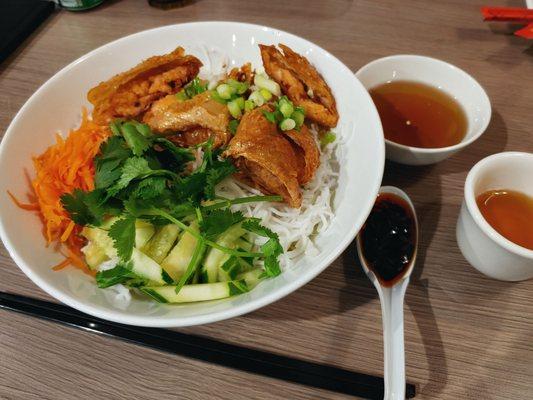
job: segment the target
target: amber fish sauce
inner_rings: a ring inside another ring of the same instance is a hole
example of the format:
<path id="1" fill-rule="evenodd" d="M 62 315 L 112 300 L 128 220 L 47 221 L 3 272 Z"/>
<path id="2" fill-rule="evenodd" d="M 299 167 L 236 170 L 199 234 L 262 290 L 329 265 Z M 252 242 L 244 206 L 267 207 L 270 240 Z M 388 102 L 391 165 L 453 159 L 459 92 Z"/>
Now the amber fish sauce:
<path id="1" fill-rule="evenodd" d="M 498 233 L 520 246 L 533 250 L 533 198 L 523 193 L 516 191 L 502 189 L 486 191 L 476 197 L 476 202 L 481 213 L 485 219 Z"/>
<path id="2" fill-rule="evenodd" d="M 377 108 L 383 127 L 385 138 L 396 143 L 419 148 L 441 148 L 451 146 L 460 143 L 466 135 L 468 125 L 466 115 L 460 104 L 453 98 L 440 89 L 421 83 L 409 81 L 392 81 L 368 90 Z"/>

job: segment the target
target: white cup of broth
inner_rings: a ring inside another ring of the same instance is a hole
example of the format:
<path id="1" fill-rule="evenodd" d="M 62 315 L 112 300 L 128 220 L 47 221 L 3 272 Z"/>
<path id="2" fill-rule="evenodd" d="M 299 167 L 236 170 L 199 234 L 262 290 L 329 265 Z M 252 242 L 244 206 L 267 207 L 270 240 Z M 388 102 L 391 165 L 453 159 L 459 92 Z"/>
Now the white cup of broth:
<path id="1" fill-rule="evenodd" d="M 459 248 L 469 263 L 478 270 L 488 276 L 500 280 L 515 281 L 533 278 L 533 154 L 522 152 L 505 152 L 492 155 L 478 162 L 468 173 L 464 188 L 464 198 L 457 224 L 456 233 Z"/>
<path id="2" fill-rule="evenodd" d="M 398 163 L 413 165 L 426 165 L 442 161 L 470 144 L 480 137 L 488 126 L 491 116 L 491 106 L 486 92 L 474 78 L 462 70 L 448 63 L 433 58 L 414 55 L 394 55 L 373 61 L 363 67 L 355 75 L 369 92 L 380 115 L 385 137 L 387 158 Z"/>

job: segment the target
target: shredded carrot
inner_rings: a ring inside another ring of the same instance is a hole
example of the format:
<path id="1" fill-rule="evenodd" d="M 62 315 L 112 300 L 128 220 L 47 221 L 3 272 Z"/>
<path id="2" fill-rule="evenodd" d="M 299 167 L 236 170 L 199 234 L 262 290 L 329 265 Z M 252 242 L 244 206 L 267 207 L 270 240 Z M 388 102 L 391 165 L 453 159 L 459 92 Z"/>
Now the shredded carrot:
<path id="1" fill-rule="evenodd" d="M 20 202 L 8 189 L 7 193 L 11 198 L 14 203 L 20 208 L 29 211 L 37 211 L 40 209 L 38 204 L 36 203 L 24 203 Z"/>
<path id="2" fill-rule="evenodd" d="M 73 265 L 87 274 L 92 276 L 96 276 L 96 271 L 92 271 L 87 265 L 83 258 L 83 256 L 78 249 L 72 249 L 67 246 L 64 251 L 59 250 L 65 257 L 69 265 Z M 57 264 L 60 265 L 62 264 Z"/>
<path id="3" fill-rule="evenodd" d="M 60 238 L 60 241 L 63 242 L 67 241 L 72 231 L 76 224 L 72 221 L 70 221 L 69 224 L 63 233 Z"/>
<path id="4" fill-rule="evenodd" d="M 68 258 L 66 258 L 66 259 L 62 261 L 53 267 L 51 268 L 55 271 L 58 271 L 70 265 L 71 264 L 71 260 Z"/>
<path id="5" fill-rule="evenodd" d="M 8 193 L 17 206 L 26 210 L 38 210 L 43 221 L 44 227 L 44 234 L 48 244 L 58 242 L 65 244 L 67 259 L 53 268 L 57 270 L 65 267 L 67 262 L 93 275 L 85 263 L 80 249 L 84 244 L 84 240 L 79 235 L 81 228 L 72 221 L 61 203 L 61 196 L 66 193 L 71 193 L 75 189 L 81 189 L 85 191 L 94 189 L 94 166 L 93 159 L 97 154 L 101 144 L 110 134 L 108 127 L 98 125 L 88 118 L 87 110 L 83 109 L 81 125 L 78 129 L 72 130 L 66 138 L 56 135 L 56 144 L 52 145 L 42 154 L 33 159 L 36 176 L 32 182 L 32 186 L 36 201 L 26 205 L 18 201 L 9 191 Z"/>

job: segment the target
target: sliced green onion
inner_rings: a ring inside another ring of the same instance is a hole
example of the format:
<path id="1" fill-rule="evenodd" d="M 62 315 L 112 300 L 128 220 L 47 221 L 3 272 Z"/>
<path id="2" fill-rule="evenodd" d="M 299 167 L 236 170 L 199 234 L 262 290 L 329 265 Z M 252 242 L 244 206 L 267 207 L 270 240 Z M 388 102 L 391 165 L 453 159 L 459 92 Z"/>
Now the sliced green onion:
<path id="1" fill-rule="evenodd" d="M 234 100 L 238 105 L 241 110 L 243 110 L 245 106 L 245 101 L 243 97 L 238 97 L 234 99 Z"/>
<path id="2" fill-rule="evenodd" d="M 320 139 L 320 141 L 322 145 L 326 145 L 334 142 L 336 138 L 336 136 L 333 132 L 329 131 Z"/>
<path id="3" fill-rule="evenodd" d="M 181 101 L 185 101 L 189 99 L 189 98 L 186 93 L 185 90 L 181 90 L 181 91 L 175 94 L 176 98 Z"/>
<path id="4" fill-rule="evenodd" d="M 218 93 L 217 90 L 212 90 L 211 93 L 211 98 L 216 101 L 222 104 L 226 104 L 227 102 L 227 100 L 222 98 Z"/>
<path id="5" fill-rule="evenodd" d="M 273 96 L 271 92 L 266 89 L 260 89 L 260 93 L 266 101 L 269 101 L 272 97 Z"/>
<path id="6" fill-rule="evenodd" d="M 189 98 L 191 98 L 206 91 L 208 86 L 207 82 L 201 80 L 197 77 L 196 77 L 189 83 L 184 88 L 185 92 Z"/>
<path id="7" fill-rule="evenodd" d="M 230 86 L 227 84 L 220 84 L 216 89 L 217 92 L 221 98 L 226 99 L 230 99 L 233 93 L 234 94 L 235 93 L 235 89 L 234 89 Z"/>
<path id="8" fill-rule="evenodd" d="M 244 82 L 240 82 L 233 79 L 228 79 L 227 82 L 227 84 L 233 88 L 237 94 L 243 94 L 248 90 L 249 86 L 248 84 Z"/>
<path id="9" fill-rule="evenodd" d="M 300 111 L 294 111 L 291 116 L 291 118 L 295 121 L 297 129 L 303 125 L 305 117 L 304 113 Z"/>
<path id="10" fill-rule="evenodd" d="M 286 131 L 288 131 L 294 129 L 296 125 L 296 123 L 293 119 L 289 118 L 286 118 L 281 122 L 279 126 L 281 130 Z"/>
<path id="11" fill-rule="evenodd" d="M 277 96 L 281 96 L 281 90 L 279 84 L 272 80 L 268 78 L 268 76 L 264 74 L 256 74 L 254 78 L 254 84 L 260 88 L 261 89 L 265 89 Z"/>
<path id="12" fill-rule="evenodd" d="M 244 108 L 245 112 L 253 110 L 255 107 L 255 105 L 253 101 L 251 100 L 246 100 L 244 104 Z"/>
<path id="13" fill-rule="evenodd" d="M 228 127 L 229 131 L 233 134 L 236 134 L 239 123 L 239 121 L 235 119 L 234 119 L 229 122 Z"/>
<path id="14" fill-rule="evenodd" d="M 285 118 L 290 118 L 294 111 L 294 107 L 293 106 L 290 102 L 286 101 L 281 101 L 280 99 L 279 106 L 279 110 Z"/>
<path id="15" fill-rule="evenodd" d="M 265 102 L 265 100 L 264 98 L 259 91 L 254 91 L 249 97 L 248 99 L 252 101 L 258 107 L 262 106 Z"/>
<path id="16" fill-rule="evenodd" d="M 295 108 L 295 112 L 299 112 L 303 114 L 305 117 L 305 111 L 303 107 L 302 106 L 298 106 L 296 107 Z"/>
<path id="17" fill-rule="evenodd" d="M 238 119 L 241 117 L 242 113 L 238 103 L 237 100 L 233 100 L 229 102 L 228 101 L 227 106 L 229 111 L 233 118 Z"/>
<path id="18" fill-rule="evenodd" d="M 262 112 L 265 117 L 268 121 L 272 123 L 276 123 L 276 114 L 275 112 L 271 112 L 264 110 L 262 110 Z"/>

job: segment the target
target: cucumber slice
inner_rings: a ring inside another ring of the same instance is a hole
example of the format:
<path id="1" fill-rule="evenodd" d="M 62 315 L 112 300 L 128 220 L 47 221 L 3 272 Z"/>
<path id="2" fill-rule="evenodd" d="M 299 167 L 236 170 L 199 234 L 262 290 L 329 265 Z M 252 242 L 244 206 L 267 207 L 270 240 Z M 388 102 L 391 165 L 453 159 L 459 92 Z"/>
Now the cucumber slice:
<path id="1" fill-rule="evenodd" d="M 256 268 L 246 272 L 239 274 L 237 278 L 239 280 L 243 280 L 247 283 L 246 284 L 250 290 L 254 288 L 263 279 L 263 275 L 264 271 L 260 268 Z"/>
<path id="2" fill-rule="evenodd" d="M 197 243 L 197 239 L 189 233 L 185 232 L 174 247 L 163 261 L 161 265 L 162 267 L 174 281 L 179 281 L 180 277 L 184 274 L 192 257 Z M 193 222 L 188 226 L 195 231 L 199 231 L 198 224 L 197 222 Z"/>
<path id="3" fill-rule="evenodd" d="M 140 277 L 148 280 L 156 284 L 162 285 L 167 284 L 169 280 L 166 276 L 161 266 L 148 256 L 136 248 L 134 248 L 132 253 L 131 262 L 131 271 L 135 274 Z"/>
<path id="4" fill-rule="evenodd" d="M 229 256 L 225 253 L 212 247 L 204 261 L 203 268 L 207 276 L 207 282 L 209 283 L 216 282 L 218 278 L 218 268 L 228 260 Z M 241 224 L 235 224 L 219 236 L 216 243 L 222 246 L 230 248 L 234 248 L 238 239 L 247 232 L 242 228 Z"/>
<path id="5" fill-rule="evenodd" d="M 203 301 L 213 300 L 225 298 L 247 292 L 248 288 L 244 280 L 239 280 L 235 281 L 203 284 L 195 284 L 183 286 L 180 291 L 176 294 L 176 286 L 156 286 L 142 287 L 140 290 L 151 297 L 155 300 L 161 303 L 183 303 Z"/>
<path id="6" fill-rule="evenodd" d="M 218 267 L 217 270 L 218 281 L 222 282 L 236 280 L 237 275 L 251 268 L 251 266 L 246 259 L 240 259 L 236 257 L 225 254 L 224 255 L 222 262 Z M 240 238 L 236 240 L 234 248 L 240 251 L 251 251 L 253 246 L 251 243 Z"/>
<path id="7" fill-rule="evenodd" d="M 240 263 L 238 257 L 230 256 L 218 269 L 218 278 L 220 282 L 230 281 L 234 280 L 241 271 L 242 267 Z"/>
<path id="8" fill-rule="evenodd" d="M 135 223 L 135 248 L 141 249 L 150 239 L 155 233 L 155 229 L 153 225 L 145 221 L 138 219 Z"/>
<path id="9" fill-rule="evenodd" d="M 104 251 L 108 258 L 113 258 L 117 257 L 117 253 L 112 239 L 108 235 L 107 231 L 99 228 L 92 228 L 84 227 L 81 233 L 86 238 Z"/>
<path id="10" fill-rule="evenodd" d="M 109 259 L 104 250 L 94 243 L 95 242 L 90 241 L 86 246 L 81 249 L 84 254 L 86 262 L 91 270 L 96 270 L 101 263 Z"/>
<path id="11" fill-rule="evenodd" d="M 84 227 L 81 234 L 97 246 L 103 250 L 107 257 L 112 258 L 117 257 L 117 253 L 113 241 L 109 236 L 107 230 L 116 220 L 116 218 L 111 218 L 102 225 L 106 229 Z M 150 224 L 142 220 L 136 220 L 136 230 L 135 245 L 138 249 L 145 245 L 147 241 L 151 238 L 155 231 L 155 228 Z"/>
<path id="12" fill-rule="evenodd" d="M 161 263 L 165 258 L 173 246 L 178 236 L 180 230 L 178 226 L 173 224 L 169 224 L 164 226 L 160 228 L 150 240 L 145 247 L 144 252 L 156 262 Z"/>

